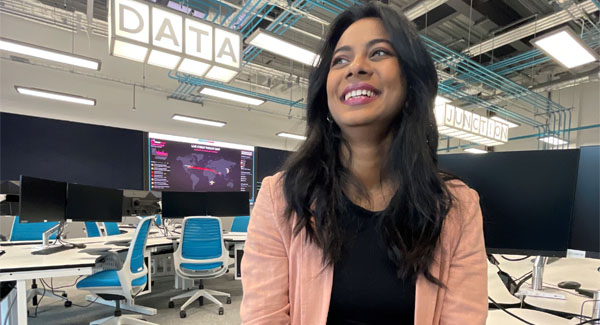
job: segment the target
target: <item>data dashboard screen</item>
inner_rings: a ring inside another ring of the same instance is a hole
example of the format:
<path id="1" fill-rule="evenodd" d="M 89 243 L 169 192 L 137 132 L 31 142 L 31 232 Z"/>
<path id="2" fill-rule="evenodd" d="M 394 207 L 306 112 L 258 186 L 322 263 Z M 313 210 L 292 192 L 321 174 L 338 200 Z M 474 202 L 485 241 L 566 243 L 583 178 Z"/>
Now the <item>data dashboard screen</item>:
<path id="1" fill-rule="evenodd" d="M 226 192 L 253 192 L 253 186 L 254 182 L 253 175 L 254 147 L 244 145 L 198 139 L 153 133 L 149 133 L 148 139 L 149 143 L 149 186 L 151 190 L 167 191 Z"/>

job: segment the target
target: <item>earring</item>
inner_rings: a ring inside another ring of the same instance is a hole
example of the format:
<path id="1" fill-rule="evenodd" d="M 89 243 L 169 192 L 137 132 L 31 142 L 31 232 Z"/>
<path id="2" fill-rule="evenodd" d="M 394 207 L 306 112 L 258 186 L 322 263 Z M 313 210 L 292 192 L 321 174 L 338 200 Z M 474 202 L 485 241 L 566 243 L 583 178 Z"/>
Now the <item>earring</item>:
<path id="1" fill-rule="evenodd" d="M 326 117 L 327 123 L 328 121 L 331 125 L 333 123 L 333 119 L 331 117 L 329 113 L 328 113 Z"/>

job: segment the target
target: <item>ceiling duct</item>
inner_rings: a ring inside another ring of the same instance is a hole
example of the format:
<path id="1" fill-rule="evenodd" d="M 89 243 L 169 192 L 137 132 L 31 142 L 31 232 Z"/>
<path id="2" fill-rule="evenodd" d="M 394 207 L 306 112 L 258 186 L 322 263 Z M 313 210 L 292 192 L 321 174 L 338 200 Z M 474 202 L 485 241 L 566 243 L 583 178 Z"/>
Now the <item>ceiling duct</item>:
<path id="1" fill-rule="evenodd" d="M 564 10 L 547 16 L 497 36 L 493 38 L 472 46 L 465 50 L 464 53 L 472 56 L 476 56 L 527 37 L 551 28 L 573 20 L 572 14 L 567 10 Z M 577 6 L 589 14 L 599 10 L 591 0 L 587 0 L 577 5 L 572 6 L 571 10 L 577 9 Z M 577 18 L 581 17 L 584 13 L 580 10 L 576 10 L 577 14 L 575 15 Z"/>

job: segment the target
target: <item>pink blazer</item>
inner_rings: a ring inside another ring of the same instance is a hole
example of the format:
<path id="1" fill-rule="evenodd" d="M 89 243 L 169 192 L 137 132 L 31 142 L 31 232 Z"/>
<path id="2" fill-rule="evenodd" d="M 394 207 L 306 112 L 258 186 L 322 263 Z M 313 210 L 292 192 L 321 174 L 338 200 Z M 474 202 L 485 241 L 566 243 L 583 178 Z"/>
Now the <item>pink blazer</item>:
<path id="1" fill-rule="evenodd" d="M 333 267 L 322 267 L 322 254 L 319 248 L 306 242 L 304 230 L 297 236 L 293 236 L 293 224 L 284 221 L 285 202 L 280 174 L 264 179 L 251 215 L 242 266 L 243 298 L 240 311 L 243 324 L 295 324 L 311 325 L 326 324 L 333 281 Z M 485 324 L 488 310 L 487 289 L 487 264 L 484 243 L 481 213 L 478 194 L 460 181 L 452 181 L 448 183 L 457 201 L 446 218 L 430 272 L 448 287 L 444 290 L 419 275 L 416 282 L 415 305 L 415 325 L 447 324 L 468 325 Z"/>

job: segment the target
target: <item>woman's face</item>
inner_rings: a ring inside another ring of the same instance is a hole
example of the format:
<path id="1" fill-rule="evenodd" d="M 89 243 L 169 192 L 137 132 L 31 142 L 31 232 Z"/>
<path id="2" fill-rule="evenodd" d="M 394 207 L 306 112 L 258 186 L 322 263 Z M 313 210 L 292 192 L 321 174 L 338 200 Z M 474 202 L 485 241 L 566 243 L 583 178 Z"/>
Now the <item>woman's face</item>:
<path id="1" fill-rule="evenodd" d="M 374 126 L 378 130 L 385 130 L 400 110 L 404 103 L 406 91 L 406 82 L 396 54 L 391 45 L 390 38 L 381 21 L 376 18 L 365 18 L 357 21 L 347 28 L 336 45 L 327 80 L 327 87 L 328 104 L 331 115 L 342 131 L 347 132 L 354 127 Z"/>

